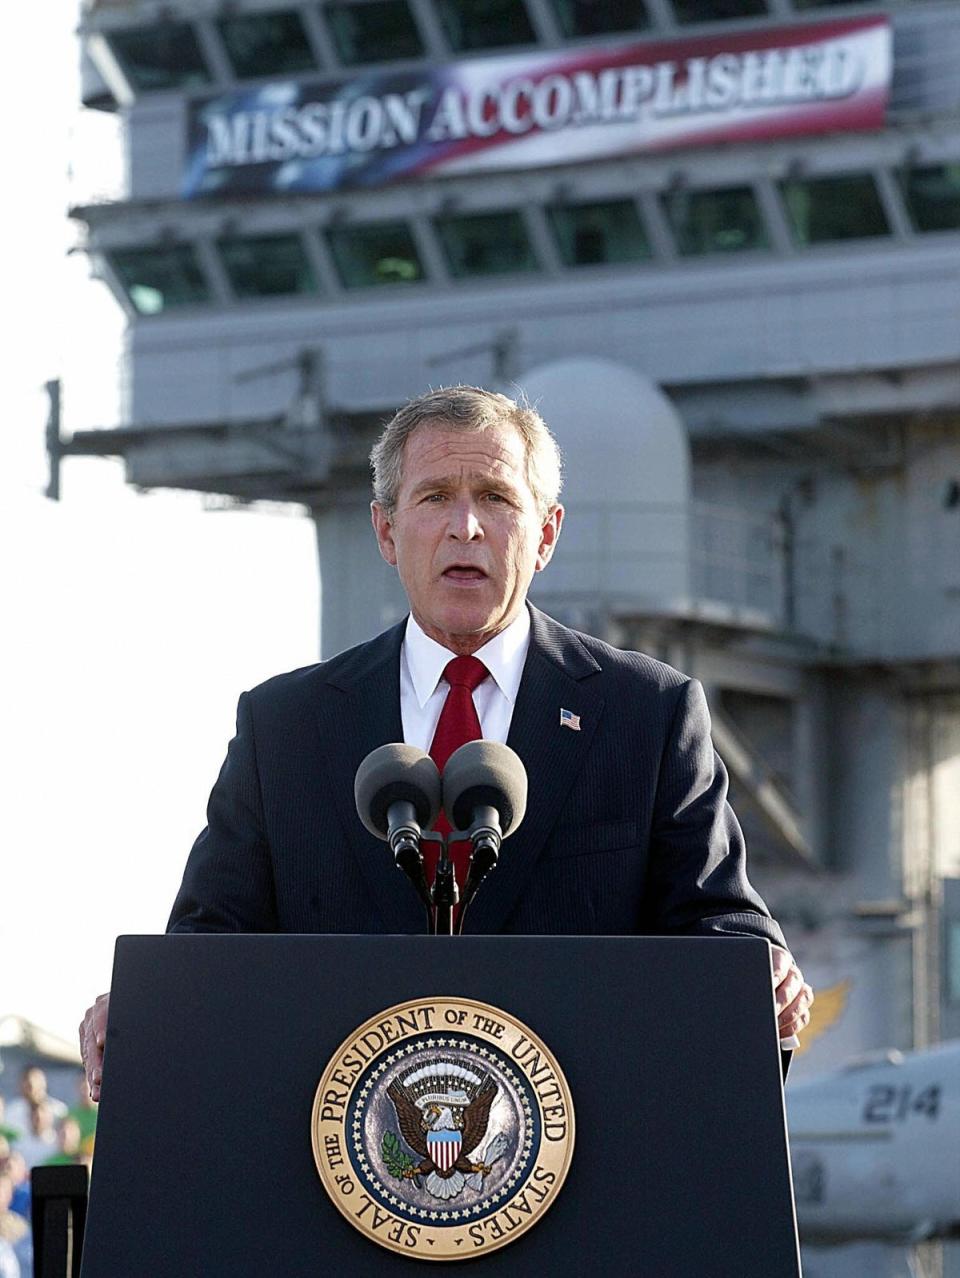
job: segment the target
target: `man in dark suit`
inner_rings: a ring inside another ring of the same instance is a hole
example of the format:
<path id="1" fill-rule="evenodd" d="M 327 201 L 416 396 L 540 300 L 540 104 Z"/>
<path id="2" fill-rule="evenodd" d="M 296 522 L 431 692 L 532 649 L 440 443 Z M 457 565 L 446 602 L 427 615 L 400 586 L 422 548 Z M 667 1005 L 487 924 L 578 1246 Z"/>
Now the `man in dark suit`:
<path id="1" fill-rule="evenodd" d="M 316 666 L 277 677 L 241 697 L 236 735 L 211 796 L 207 827 L 193 847 L 168 928 L 173 931 L 422 932 L 422 908 L 377 840 L 363 829 L 353 807 L 353 778 L 363 757 L 378 745 L 400 739 L 427 749 L 441 730 L 455 656 L 473 664 L 477 680 L 469 692 L 476 735 L 505 740 L 522 758 L 530 779 L 530 800 L 524 822 L 506 845 L 498 867 L 472 905 L 467 930 L 482 933 L 649 933 L 758 935 L 771 940 L 781 1036 L 786 1038 L 807 1024 L 812 994 L 785 947 L 782 933 L 746 877 L 743 837 L 726 799 L 726 774 L 710 743 L 708 713 L 701 685 L 663 664 L 571 631 L 526 604 L 528 586 L 554 553 L 563 520 L 557 447 L 537 412 L 501 396 L 469 387 L 425 394 L 399 411 L 374 450 L 373 524 L 382 556 L 397 569 L 410 604 L 410 618 L 385 634 Z M 81 1024 L 81 1045 L 93 1093 L 97 1097 L 108 1001 L 102 995 Z"/>

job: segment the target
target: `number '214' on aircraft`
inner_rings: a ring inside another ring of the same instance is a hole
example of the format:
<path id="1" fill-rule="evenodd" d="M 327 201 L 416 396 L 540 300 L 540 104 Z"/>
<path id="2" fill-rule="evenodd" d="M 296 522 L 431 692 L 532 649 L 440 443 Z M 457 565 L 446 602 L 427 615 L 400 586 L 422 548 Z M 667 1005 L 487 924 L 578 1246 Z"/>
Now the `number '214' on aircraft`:
<path id="1" fill-rule="evenodd" d="M 925 1050 L 906 1053 L 886 1051 L 857 1059 L 835 1072 L 790 1084 L 786 1093 L 796 1201 L 801 1238 L 806 1245 L 831 1244 L 863 1239 L 911 1242 L 934 1238 L 960 1237 L 960 1040 L 953 1040 Z"/>

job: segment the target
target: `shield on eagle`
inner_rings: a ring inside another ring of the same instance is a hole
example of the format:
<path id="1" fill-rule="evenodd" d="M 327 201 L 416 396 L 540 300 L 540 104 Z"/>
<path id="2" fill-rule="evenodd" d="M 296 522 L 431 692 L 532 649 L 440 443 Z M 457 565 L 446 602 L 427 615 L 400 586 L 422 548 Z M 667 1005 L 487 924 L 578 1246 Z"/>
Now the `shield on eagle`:
<path id="1" fill-rule="evenodd" d="M 462 1132 L 453 1130 L 435 1130 L 426 1132 L 427 1148 L 429 1154 L 439 1171 L 449 1171 L 456 1163 L 460 1155 L 462 1140 Z"/>

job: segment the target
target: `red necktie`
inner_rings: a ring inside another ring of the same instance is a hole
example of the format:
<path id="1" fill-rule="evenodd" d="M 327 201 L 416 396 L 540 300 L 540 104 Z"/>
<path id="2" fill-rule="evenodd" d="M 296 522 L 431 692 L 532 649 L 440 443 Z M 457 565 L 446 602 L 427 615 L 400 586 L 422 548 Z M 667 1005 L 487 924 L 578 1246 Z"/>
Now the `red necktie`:
<path id="1" fill-rule="evenodd" d="M 483 662 L 473 656 L 460 656 L 452 659 L 444 669 L 443 677 L 449 685 L 449 690 L 440 715 L 429 752 L 441 773 L 453 752 L 466 742 L 481 738 L 482 733 L 472 694 L 489 673 Z M 465 880 L 471 847 L 470 841 L 460 841 L 450 845 L 448 850 L 461 888 Z M 438 857 L 435 843 L 424 843 L 424 851 L 428 882 L 432 883 Z M 442 811 L 434 827 L 438 832 L 446 834 L 453 828 Z"/>

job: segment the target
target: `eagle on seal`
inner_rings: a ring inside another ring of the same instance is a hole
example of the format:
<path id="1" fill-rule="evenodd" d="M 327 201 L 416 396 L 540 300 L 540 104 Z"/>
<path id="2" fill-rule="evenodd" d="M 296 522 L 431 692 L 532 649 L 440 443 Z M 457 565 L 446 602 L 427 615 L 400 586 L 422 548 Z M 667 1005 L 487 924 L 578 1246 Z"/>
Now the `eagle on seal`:
<path id="1" fill-rule="evenodd" d="M 479 1085 L 470 1087 L 470 1095 L 463 1091 L 447 1096 L 419 1096 L 398 1078 L 387 1087 L 387 1094 L 392 1101 L 403 1138 L 411 1149 L 421 1157 L 421 1163 L 404 1169 L 402 1177 L 412 1180 L 424 1175 L 426 1188 L 433 1196 L 443 1199 L 455 1197 L 467 1183 L 479 1189 L 483 1179 L 492 1169 L 492 1164 L 502 1152 L 499 1145 L 486 1151 L 489 1161 L 474 1162 L 467 1156 L 475 1151 L 486 1135 L 491 1106 L 500 1089 L 490 1075 L 485 1075 Z"/>

